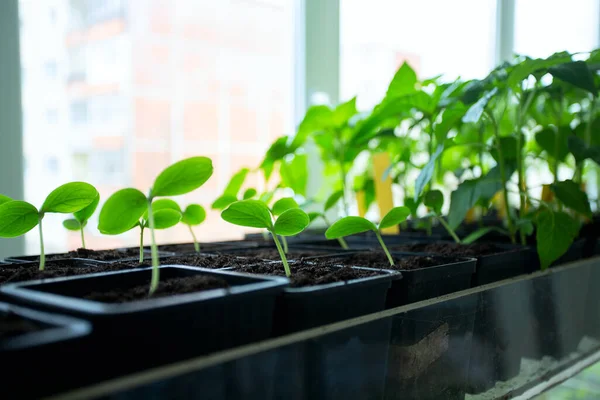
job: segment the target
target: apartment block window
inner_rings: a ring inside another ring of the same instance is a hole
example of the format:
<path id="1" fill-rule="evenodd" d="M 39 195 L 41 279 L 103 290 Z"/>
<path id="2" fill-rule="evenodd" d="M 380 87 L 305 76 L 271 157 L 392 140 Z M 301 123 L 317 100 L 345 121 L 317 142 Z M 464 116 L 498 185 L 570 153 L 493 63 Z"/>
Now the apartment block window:
<path id="1" fill-rule="evenodd" d="M 87 102 L 83 101 L 77 101 L 79 102 L 72 103 L 70 107 L 71 123 L 75 125 L 79 125 L 87 123 L 88 119 L 88 107 Z"/>

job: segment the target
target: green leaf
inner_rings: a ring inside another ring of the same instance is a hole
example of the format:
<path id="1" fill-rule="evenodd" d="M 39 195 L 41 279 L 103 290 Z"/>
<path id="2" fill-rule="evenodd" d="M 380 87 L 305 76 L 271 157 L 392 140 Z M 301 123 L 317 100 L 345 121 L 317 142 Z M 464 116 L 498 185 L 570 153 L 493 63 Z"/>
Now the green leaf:
<path id="1" fill-rule="evenodd" d="M 197 204 L 189 204 L 186 208 L 182 216 L 182 222 L 187 225 L 193 226 L 194 225 L 200 225 L 206 218 L 206 213 L 205 209 L 201 206 Z"/>
<path id="2" fill-rule="evenodd" d="M 465 114 L 467 110 L 466 106 L 461 102 L 457 102 L 452 105 L 444 110 L 442 117 L 441 122 L 435 125 L 434 130 L 435 137 L 437 142 L 440 143 L 444 142 L 450 130 L 455 127 Z"/>
<path id="3" fill-rule="evenodd" d="M 328 106 L 322 105 L 317 105 L 309 108 L 298 128 L 298 130 L 290 146 L 291 151 L 294 151 L 305 142 L 307 137 L 315 132 L 324 130 L 331 127 L 333 119 L 332 116 L 333 111 Z"/>
<path id="4" fill-rule="evenodd" d="M 233 175 L 224 191 L 223 195 L 229 195 L 233 196 L 237 198 L 239 192 L 249 172 L 249 168 L 243 168 L 239 171 Z"/>
<path id="5" fill-rule="evenodd" d="M 0 205 L 0 237 L 5 237 L 7 238 L 21 236 L 37 226 L 40 217 L 37 209 L 32 205 L 23 201 L 10 201 Z"/>
<path id="6" fill-rule="evenodd" d="M 79 211 L 73 213 L 75 220 L 76 220 L 81 224 L 85 223 L 94 213 L 99 203 L 100 199 L 100 197 L 98 193 L 96 197 L 87 207 L 86 207 L 82 209 Z"/>
<path id="7" fill-rule="evenodd" d="M 566 53 L 557 53 L 546 59 L 531 59 L 529 58 L 523 61 L 519 64 L 511 71 L 507 80 L 507 84 L 512 87 L 520 86 L 521 82 L 530 75 L 536 73 L 543 73 L 549 67 L 562 63 L 571 61 L 571 56 Z"/>
<path id="8" fill-rule="evenodd" d="M 244 200 L 253 198 L 254 197 L 258 194 L 257 193 L 256 189 L 252 188 L 249 188 L 244 192 L 243 197 Z"/>
<path id="9" fill-rule="evenodd" d="M 332 118 L 332 124 L 337 127 L 347 124 L 350 118 L 357 114 L 356 101 L 356 96 L 348 101 L 340 104 L 333 111 L 331 118 Z"/>
<path id="10" fill-rule="evenodd" d="M 480 238 L 489 233 L 493 231 L 499 232 L 508 236 L 510 234 L 505 230 L 495 226 L 486 227 L 480 228 L 473 232 L 463 239 L 461 241 L 462 244 L 469 244 L 473 243 Z"/>
<path id="11" fill-rule="evenodd" d="M 152 188 L 151 193 L 152 197 L 167 196 L 174 196 L 188 193 L 202 186 L 213 174 L 213 167 L 211 159 L 204 157 L 192 157 L 175 163 L 163 170 L 156 179 Z"/>
<path id="12" fill-rule="evenodd" d="M 518 147 L 517 138 L 512 136 L 500 137 L 500 145 L 505 162 L 509 162 L 517 159 L 518 153 Z M 494 159 L 498 162 L 499 160 L 499 156 L 496 144 L 490 152 L 490 153 Z M 524 140 L 521 142 L 524 143 Z"/>
<path id="13" fill-rule="evenodd" d="M 567 214 L 563 212 L 544 211 L 539 213 L 537 220 L 537 231 L 536 236 L 538 257 L 539 255 L 542 270 L 546 269 L 550 265 L 564 254 L 565 254 L 579 233 L 579 223 Z"/>
<path id="14" fill-rule="evenodd" d="M 293 198 L 289 197 L 285 197 L 280 199 L 275 202 L 272 208 L 272 211 L 273 215 L 277 216 L 282 214 L 286 211 L 293 208 L 299 208 L 298 204 Z"/>
<path id="15" fill-rule="evenodd" d="M 296 154 L 291 161 L 283 160 L 280 167 L 280 173 L 283 185 L 293 190 L 295 194 L 305 196 L 308 180 L 308 158 L 306 154 Z"/>
<path id="16" fill-rule="evenodd" d="M 311 223 L 318 218 L 323 216 L 323 214 L 318 212 L 309 212 L 308 215 L 309 219 Z"/>
<path id="17" fill-rule="evenodd" d="M 164 209 L 169 209 L 174 210 L 180 213 L 181 213 L 181 209 L 179 205 L 174 201 L 170 199 L 157 199 L 159 200 L 154 200 L 152 203 L 152 208 L 153 212 L 155 212 Z M 148 220 L 148 215 L 147 208 L 143 215 L 141 219 Z"/>
<path id="18" fill-rule="evenodd" d="M 551 184 L 550 187 L 556 196 L 565 206 L 586 216 L 591 217 L 592 214 L 587 194 L 583 191 L 581 189 L 579 185 L 571 180 L 563 181 Z"/>
<path id="19" fill-rule="evenodd" d="M 417 76 L 415 72 L 408 63 L 404 62 L 400 68 L 398 69 L 389 85 L 388 89 L 386 93 L 386 98 L 390 98 L 404 95 L 412 93 L 416 91 L 415 86 L 417 82 Z"/>
<path id="20" fill-rule="evenodd" d="M 153 210 L 154 222 L 154 229 L 166 229 L 172 227 L 176 225 L 180 222 L 182 218 L 182 214 L 178 211 L 173 209 L 167 208 L 157 210 Z M 145 221 L 145 227 L 149 227 L 149 221 Z"/>
<path id="21" fill-rule="evenodd" d="M 568 153 L 568 137 L 569 135 L 568 128 L 561 128 L 557 130 L 549 127 L 535 134 L 535 139 L 542 149 L 546 151 L 550 156 L 561 161 L 564 160 Z"/>
<path id="22" fill-rule="evenodd" d="M 72 182 L 60 186 L 50 193 L 44 202 L 40 211 L 42 213 L 73 213 L 81 210 L 91 204 L 98 195 L 97 190 L 90 184 L 83 182 Z"/>
<path id="23" fill-rule="evenodd" d="M 222 210 L 231 204 L 237 201 L 238 200 L 235 196 L 229 195 L 223 195 L 215 200 L 211 206 L 212 209 Z"/>
<path id="24" fill-rule="evenodd" d="M 566 63 L 549 68 L 549 73 L 559 79 L 589 92 L 596 96 L 597 96 L 598 92 L 594 82 L 594 77 L 587 64 L 583 61 L 572 62 Z"/>
<path id="25" fill-rule="evenodd" d="M 437 214 L 441 214 L 444 200 L 442 192 L 438 190 L 430 190 L 425 196 L 424 200 L 424 204 L 431 209 Z"/>
<path id="26" fill-rule="evenodd" d="M 573 135 L 569 135 L 568 140 L 568 146 L 569 150 L 573 155 L 575 159 L 577 164 L 579 164 L 585 160 L 590 159 L 600 165 L 600 147 L 596 146 L 587 147 L 584 140 L 577 136 Z"/>
<path id="27" fill-rule="evenodd" d="M 131 229 L 137 223 L 147 210 L 147 199 L 145 195 L 137 189 L 128 188 L 117 191 L 106 200 L 100 212 L 98 229 L 101 233 L 113 235 L 122 233 Z"/>
<path id="28" fill-rule="evenodd" d="M 421 198 L 420 198 L 416 200 L 412 197 L 405 197 L 404 201 L 404 205 L 410 209 L 412 215 L 416 217 L 418 206 L 419 206 L 421 202 Z"/>
<path id="29" fill-rule="evenodd" d="M 221 214 L 222 219 L 235 225 L 258 228 L 264 228 L 269 230 L 273 230 L 272 218 L 268 207 L 264 202 L 257 200 L 242 200 L 232 204 L 225 210 Z"/>
<path id="30" fill-rule="evenodd" d="M 466 113 L 462 119 L 463 122 L 468 123 L 475 123 L 479 121 L 487 105 L 490 100 L 497 92 L 498 88 L 494 87 L 494 88 L 486 93 L 475 103 L 468 109 Z"/>
<path id="31" fill-rule="evenodd" d="M 339 220 L 329 227 L 325 233 L 326 239 L 337 239 L 337 238 L 369 231 L 378 232 L 377 227 L 371 222 L 365 218 L 354 216 L 349 216 Z"/>
<path id="32" fill-rule="evenodd" d="M 423 191 L 432 178 L 437 159 L 438 159 L 444 150 L 444 146 L 440 144 L 425 166 L 422 169 L 419 175 L 416 180 L 415 187 L 415 193 L 414 197 L 415 201 L 420 197 Z"/>
<path id="33" fill-rule="evenodd" d="M 383 229 L 394 226 L 398 225 L 406 220 L 410 213 L 410 208 L 403 206 L 395 207 L 390 210 L 382 219 L 379 224 L 379 229 Z"/>
<path id="34" fill-rule="evenodd" d="M 13 201 L 13 199 L 7 196 L 0 194 L 0 205 L 10 201 Z"/>
<path id="35" fill-rule="evenodd" d="M 303 231 L 310 223 L 310 218 L 304 211 L 298 208 L 293 208 L 287 210 L 278 217 L 274 225 L 274 231 L 277 235 L 286 236 L 293 236 Z"/>
<path id="36" fill-rule="evenodd" d="M 63 225 L 67 230 L 74 231 L 79 231 L 81 228 L 81 223 L 76 219 L 68 219 L 63 221 Z"/>
<path id="37" fill-rule="evenodd" d="M 325 212 L 329 210 L 333 207 L 340 201 L 343 196 L 343 190 L 338 190 L 329 196 L 326 201 L 324 206 L 324 210 Z"/>

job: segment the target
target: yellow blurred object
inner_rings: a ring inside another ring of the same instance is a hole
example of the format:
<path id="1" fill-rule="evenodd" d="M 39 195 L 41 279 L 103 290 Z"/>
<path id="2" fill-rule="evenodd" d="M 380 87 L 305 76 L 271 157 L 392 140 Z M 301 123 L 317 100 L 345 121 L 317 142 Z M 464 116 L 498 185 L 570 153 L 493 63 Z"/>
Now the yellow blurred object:
<path id="1" fill-rule="evenodd" d="M 356 192 L 356 198 L 358 205 L 358 213 L 360 217 L 364 217 L 367 211 L 365 206 L 366 202 L 366 198 L 365 193 L 362 189 L 361 191 Z"/>
<path id="2" fill-rule="evenodd" d="M 392 192 L 392 181 L 389 176 L 383 181 L 382 177 L 388 167 L 390 166 L 391 162 L 388 152 L 382 152 L 373 155 L 374 183 L 376 200 L 382 217 L 388 213 L 394 206 Z M 399 226 L 393 226 L 388 228 L 382 229 L 382 233 L 391 234 L 395 234 L 399 233 Z"/>
<path id="3" fill-rule="evenodd" d="M 477 219 L 477 211 L 475 207 L 474 207 L 470 209 L 469 209 L 466 215 L 465 219 L 466 223 L 475 223 Z"/>
<path id="4" fill-rule="evenodd" d="M 504 199 L 503 192 L 501 189 L 500 191 L 496 193 L 492 199 L 492 203 L 497 210 L 499 218 L 502 219 L 506 218 L 506 204 Z"/>
<path id="5" fill-rule="evenodd" d="M 551 191 L 550 186 L 551 185 L 544 184 L 542 187 L 542 189 L 541 200 L 547 202 L 552 202 L 554 199 L 554 193 Z"/>

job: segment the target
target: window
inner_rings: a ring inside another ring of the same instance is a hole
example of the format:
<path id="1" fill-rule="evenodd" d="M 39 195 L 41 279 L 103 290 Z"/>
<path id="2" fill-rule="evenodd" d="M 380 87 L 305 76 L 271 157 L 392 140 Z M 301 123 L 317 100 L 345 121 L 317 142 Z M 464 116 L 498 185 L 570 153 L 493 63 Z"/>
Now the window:
<path id="1" fill-rule="evenodd" d="M 85 124 L 88 120 L 88 109 L 86 101 L 79 101 L 71 104 L 71 123 L 74 125 L 78 125 Z"/>
<path id="2" fill-rule="evenodd" d="M 125 185 L 123 179 L 124 169 L 124 161 L 123 150 L 97 150 L 92 153 L 91 167 L 92 175 L 91 180 L 97 184 Z"/>
<path id="3" fill-rule="evenodd" d="M 406 60 L 422 79 L 444 73 L 446 79 L 484 77 L 494 65 L 495 18 L 496 0 L 457 0 L 453 1 L 421 0 L 417 1 L 361 0 L 340 0 L 340 63 L 341 77 L 340 88 L 342 101 L 357 95 L 360 108 L 369 108 L 381 100 L 396 69 Z"/>
<path id="4" fill-rule="evenodd" d="M 47 78 L 51 79 L 56 78 L 57 74 L 57 65 L 55 61 L 49 61 L 44 64 L 44 72 Z"/>

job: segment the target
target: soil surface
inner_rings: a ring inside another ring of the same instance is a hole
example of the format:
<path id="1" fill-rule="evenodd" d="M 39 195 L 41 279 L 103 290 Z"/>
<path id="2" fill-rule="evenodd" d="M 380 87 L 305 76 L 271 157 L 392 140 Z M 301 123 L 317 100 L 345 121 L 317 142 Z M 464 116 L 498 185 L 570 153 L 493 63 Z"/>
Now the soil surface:
<path id="1" fill-rule="evenodd" d="M 151 298 L 157 298 L 189 293 L 193 293 L 210 290 L 229 287 L 228 283 L 224 280 L 216 277 L 199 275 L 187 277 L 167 279 L 160 282 L 157 289 Z M 130 288 L 118 288 L 105 292 L 93 292 L 85 296 L 85 299 L 107 303 L 123 303 L 148 299 L 148 289 L 150 281 L 148 279 L 148 283 Z"/>
<path id="2" fill-rule="evenodd" d="M 212 251 L 227 248 L 240 248 L 251 247 L 256 245 L 256 243 L 251 241 L 246 241 L 237 243 L 236 242 L 226 243 L 200 243 L 200 251 Z M 171 252 L 176 253 L 191 253 L 195 252 L 194 243 L 182 243 L 178 244 L 170 244 L 162 245 L 158 246 L 159 251 Z"/>
<path id="3" fill-rule="evenodd" d="M 276 249 L 263 248 L 259 249 L 250 249 L 242 251 L 236 251 L 232 254 L 242 257 L 249 257 L 257 259 L 269 260 L 273 260 L 277 261 L 281 260 L 279 253 Z M 291 247 L 285 257 L 289 260 L 301 260 L 310 257 L 320 256 L 332 254 L 331 250 L 295 250 Z M 339 252 L 345 251 L 340 249 Z"/>
<path id="4" fill-rule="evenodd" d="M 32 332 L 38 331 L 43 329 L 43 325 L 24 318 L 11 312 L 0 313 L 0 340 L 10 338 Z"/>
<path id="5" fill-rule="evenodd" d="M 460 256 L 473 257 L 489 255 L 511 251 L 504 249 L 492 244 L 482 243 L 476 243 L 467 245 L 454 243 L 413 243 L 409 244 L 393 245 L 388 247 L 392 251 L 417 252 L 424 253 L 429 253 L 447 256 Z"/>
<path id="6" fill-rule="evenodd" d="M 170 264 L 192 266 L 213 269 L 232 267 L 244 266 L 250 263 L 260 263 L 264 261 L 259 258 L 241 258 L 236 255 L 222 254 L 209 255 L 195 254 L 180 256 L 167 257 L 160 260 L 161 265 L 165 265 Z"/>
<path id="7" fill-rule="evenodd" d="M 342 282 L 380 275 L 381 272 L 356 269 L 348 267 L 335 267 L 331 265 L 329 261 L 324 262 L 319 260 L 315 260 L 310 262 L 296 262 L 289 265 L 292 273 L 290 280 L 290 287 L 301 287 L 321 285 L 337 282 Z M 234 271 L 255 274 L 286 276 L 282 263 L 262 263 L 234 268 Z"/>
<path id="8" fill-rule="evenodd" d="M 391 266 L 384 252 L 378 251 L 372 251 L 370 252 L 363 252 L 350 255 L 346 257 L 332 258 L 330 262 L 338 264 L 374 268 L 397 270 L 413 270 L 435 266 L 447 264 L 460 261 L 459 259 L 449 258 L 440 259 L 435 257 L 425 256 L 393 257 L 395 265 Z"/>
<path id="9" fill-rule="evenodd" d="M 101 261 L 112 261 L 126 258 L 139 257 L 139 248 L 137 249 L 132 248 L 119 250 L 94 250 L 79 248 L 79 249 L 65 253 L 49 255 L 46 256 L 46 260 L 68 259 L 73 258 L 83 258 Z M 39 256 L 20 257 L 25 260 L 39 261 Z"/>

